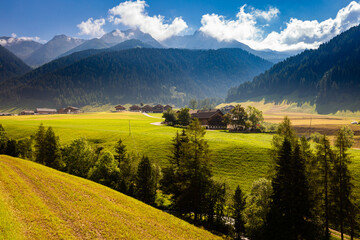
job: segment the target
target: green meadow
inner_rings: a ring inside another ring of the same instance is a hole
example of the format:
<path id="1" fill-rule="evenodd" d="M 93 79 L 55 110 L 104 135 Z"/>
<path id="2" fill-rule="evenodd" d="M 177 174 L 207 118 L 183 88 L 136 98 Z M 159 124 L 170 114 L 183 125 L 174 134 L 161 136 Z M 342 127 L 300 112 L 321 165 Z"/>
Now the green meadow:
<path id="1" fill-rule="evenodd" d="M 153 125 L 153 123 L 162 121 L 161 114 L 151 114 L 151 118 L 140 113 L 124 112 L 119 113 L 89 113 L 74 115 L 51 115 L 21 116 L 1 117 L 0 122 L 4 127 L 7 133 L 10 138 L 19 139 L 27 137 L 35 133 L 39 125 L 43 123 L 46 127 L 51 126 L 59 137 L 62 145 L 68 144 L 73 140 L 77 138 L 84 137 L 95 146 L 102 146 L 107 149 L 113 151 L 114 144 L 121 138 L 126 145 L 129 152 L 140 156 L 146 154 L 154 161 L 163 166 L 167 166 L 171 145 L 171 140 L 180 129 L 166 126 Z M 232 191 L 238 183 L 247 193 L 250 189 L 253 181 L 259 178 L 267 175 L 272 164 L 270 159 L 269 150 L 271 146 L 272 134 L 255 133 L 251 134 L 229 133 L 225 131 L 218 130 L 214 131 L 207 131 L 206 138 L 209 143 L 212 156 L 212 163 L 215 178 L 226 182 Z M 360 187 L 360 150 L 352 150 L 353 162 L 350 167 L 353 173 L 355 185 Z"/>
<path id="2" fill-rule="evenodd" d="M 41 239 L 222 239 L 206 231 L 171 215 L 154 208 L 139 201 L 97 183 L 61 172 L 55 170 L 33 162 L 21 159 L 0 155 L 0 239 L 32 239 L 36 240 Z"/>

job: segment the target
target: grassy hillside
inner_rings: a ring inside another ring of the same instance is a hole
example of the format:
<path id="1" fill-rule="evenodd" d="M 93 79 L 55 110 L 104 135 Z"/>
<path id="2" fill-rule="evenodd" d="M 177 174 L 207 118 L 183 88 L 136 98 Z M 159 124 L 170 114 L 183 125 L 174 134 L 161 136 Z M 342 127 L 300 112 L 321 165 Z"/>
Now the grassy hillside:
<path id="1" fill-rule="evenodd" d="M 108 188 L 90 181 L 63 173 L 32 162 L 1 155 L 0 160 L 0 239 L 215 239 L 219 238 L 204 230 L 195 227 L 188 223 Z"/>

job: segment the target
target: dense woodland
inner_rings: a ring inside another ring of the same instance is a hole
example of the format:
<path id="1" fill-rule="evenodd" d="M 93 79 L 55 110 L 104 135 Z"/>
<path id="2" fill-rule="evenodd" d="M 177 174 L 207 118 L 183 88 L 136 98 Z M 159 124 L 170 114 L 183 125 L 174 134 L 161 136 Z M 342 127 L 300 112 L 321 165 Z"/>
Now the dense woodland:
<path id="1" fill-rule="evenodd" d="M 17 57 L 12 53 L 8 50 L 0 45 L 0 82 L 4 81 L 13 77 L 18 76 L 27 72 L 31 70 L 31 68 L 25 64 L 22 60 Z"/>
<path id="2" fill-rule="evenodd" d="M 239 49 L 201 50 L 157 49 L 136 48 L 130 50 L 103 52 L 93 55 L 93 50 L 73 54 L 45 65 L 21 77 L 14 81 L 1 84 L 1 101 L 2 105 L 11 104 L 20 105 L 44 100 L 48 106 L 58 106 L 71 105 L 82 106 L 95 103 L 122 103 L 145 102 L 171 103 L 184 106 L 192 98 L 215 97 L 224 96 L 228 88 L 249 79 L 270 67 L 271 63 Z"/>
<path id="3" fill-rule="evenodd" d="M 239 185 L 234 192 L 230 193 L 226 183 L 213 180 L 211 164 L 212 160 L 211 151 L 207 142 L 204 138 L 206 131 L 195 118 L 188 127 L 178 131 L 170 143 L 171 151 L 168 157 L 169 164 L 163 170 L 155 163 L 157 159 L 150 159 L 146 156 L 136 156 L 128 152 L 121 139 L 116 144 L 113 151 L 104 150 L 100 145 L 92 146 L 84 138 L 80 138 L 65 146 L 60 146 L 58 138 L 51 127 L 46 128 L 41 124 L 33 136 L 17 141 L 8 138 L 4 129 L 0 124 L 0 153 L 31 160 L 70 174 L 89 179 L 136 198 L 146 203 L 168 211 L 186 220 L 215 232 L 237 239 L 245 236 L 251 239 L 294 239 L 330 239 L 330 229 L 337 229 L 342 237 L 345 232 L 352 237 L 359 236 L 359 205 L 353 194 L 352 178 L 347 166 L 351 161 L 348 151 L 353 141 L 353 133 L 349 128 L 343 127 L 337 133 L 334 146 L 330 144 L 328 137 L 324 135 L 318 138 L 313 148 L 305 137 L 298 139 L 289 120 L 286 116 L 273 138 L 271 153 L 273 167 L 266 178 L 262 178 L 254 182 L 251 192 L 245 196 Z M 164 203 L 166 199 L 170 200 L 170 205 Z"/>
<path id="4" fill-rule="evenodd" d="M 358 63 L 360 62 L 360 26 L 352 28 L 320 46 L 317 50 L 308 50 L 296 56 L 287 59 L 282 62 L 275 65 L 269 70 L 262 74 L 254 78 L 252 82 L 247 82 L 242 84 L 238 87 L 230 89 L 228 93 L 227 101 L 245 101 L 251 99 L 262 99 L 280 101 L 287 100 L 300 103 L 308 101 L 316 104 L 318 112 L 323 113 L 335 112 L 342 109 L 353 110 L 359 110 L 360 96 L 360 67 Z"/>

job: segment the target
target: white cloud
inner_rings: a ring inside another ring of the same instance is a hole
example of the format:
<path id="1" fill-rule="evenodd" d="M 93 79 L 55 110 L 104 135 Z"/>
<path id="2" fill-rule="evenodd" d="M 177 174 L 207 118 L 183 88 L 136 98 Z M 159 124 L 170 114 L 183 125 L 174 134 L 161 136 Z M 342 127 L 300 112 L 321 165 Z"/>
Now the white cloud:
<path id="1" fill-rule="evenodd" d="M 83 21 L 79 24 L 77 26 L 80 30 L 79 35 L 88 35 L 92 37 L 100 37 L 105 34 L 105 32 L 102 27 L 105 23 L 105 19 L 101 18 L 99 19 L 93 20 L 93 18 L 89 18 L 86 22 Z"/>
<path id="2" fill-rule="evenodd" d="M 145 7 L 149 7 L 148 6 L 145 1 L 138 0 L 136 1 L 126 1 L 121 3 L 117 6 L 109 10 L 110 18 L 109 16 L 109 21 L 115 24 L 122 24 L 129 27 L 134 28 L 139 28 L 142 32 L 150 34 L 151 36 L 160 41 L 164 40 L 172 36 L 177 35 L 181 33 L 188 28 L 186 22 L 180 17 L 176 17 L 171 23 L 167 23 L 164 17 L 160 15 L 154 16 L 149 16 L 147 12 L 145 12 Z"/>
<path id="3" fill-rule="evenodd" d="M 4 46 L 9 45 L 15 44 L 22 41 L 35 41 L 41 43 L 46 43 L 46 40 L 42 40 L 38 37 L 37 36 L 33 37 L 17 37 L 17 34 L 13 33 L 12 33 L 10 38 L 6 39 L 0 39 L 0 45 Z"/>
<path id="4" fill-rule="evenodd" d="M 259 26 L 257 22 L 257 18 L 262 18 L 268 22 L 279 14 L 279 10 L 275 8 L 271 8 L 267 11 L 252 9 L 249 13 L 245 12 L 245 5 L 241 7 L 236 20 L 226 20 L 225 17 L 214 14 L 211 15 L 207 14 L 203 16 L 201 21 L 202 25 L 200 30 L 209 35 L 216 38 L 220 41 L 236 40 L 244 43 L 255 49 L 269 49 L 281 51 L 292 50 L 312 49 L 317 48 L 320 44 L 329 40 L 342 32 L 347 30 L 352 27 L 360 24 L 360 4 L 354 1 L 339 11 L 334 19 L 330 18 L 321 22 L 315 20 L 309 21 L 305 21 L 293 18 L 286 24 L 286 28 L 280 32 L 272 32 L 266 36 L 264 36 L 263 26 Z"/>

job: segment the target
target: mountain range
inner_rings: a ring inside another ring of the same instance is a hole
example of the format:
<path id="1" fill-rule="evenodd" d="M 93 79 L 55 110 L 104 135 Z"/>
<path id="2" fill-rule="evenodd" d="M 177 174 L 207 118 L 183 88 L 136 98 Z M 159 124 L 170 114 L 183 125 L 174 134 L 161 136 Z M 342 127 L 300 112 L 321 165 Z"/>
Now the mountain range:
<path id="1" fill-rule="evenodd" d="M 218 97 L 224 97 L 229 88 L 250 79 L 271 67 L 272 63 L 240 49 L 196 50 L 174 49 L 142 48 L 137 47 L 132 49 L 120 50 L 128 46 L 141 43 L 137 40 L 131 40 L 105 50 L 88 50 L 74 53 L 68 56 L 55 60 L 36 69 L 18 78 L 0 83 L 1 101 L 2 105 L 33 106 L 40 103 L 50 107 L 58 107 L 68 105 L 82 106 L 94 103 L 106 104 L 150 102 L 171 103 L 178 105 L 184 105 L 191 98 Z M 142 46 L 148 46 L 144 42 Z"/>
<path id="2" fill-rule="evenodd" d="M 266 50 L 260 51 L 252 49 L 246 45 L 237 41 L 220 41 L 197 30 L 193 35 L 175 36 L 161 42 L 156 41 L 152 36 L 137 29 L 123 31 L 117 30 L 104 34 L 102 37 L 86 40 L 69 37 L 65 35 L 58 35 L 46 43 L 42 44 L 29 40 L 10 37 L 4 37 L 0 38 L 0 44 L 11 51 L 29 65 L 33 67 L 38 67 L 55 59 L 61 57 L 77 52 L 90 49 L 105 49 L 127 40 L 136 39 L 150 45 L 154 48 L 167 48 L 190 49 L 209 49 L 232 48 L 239 48 L 265 59 L 271 62 L 276 63 L 284 59 L 297 53 L 298 52 L 278 52 L 270 50 Z"/>
<path id="3" fill-rule="evenodd" d="M 317 111 L 321 113 L 328 113 L 335 112 L 339 110 L 360 110 L 360 68 L 359 64 L 360 60 L 360 26 L 349 29 L 328 42 L 323 44 L 317 50 L 308 50 L 296 56 L 289 58 L 282 62 L 275 65 L 267 71 L 254 78 L 253 81 L 244 83 L 237 87 L 229 90 L 228 94 L 227 101 L 245 101 L 253 99 L 260 99 L 264 98 L 269 101 L 281 101 L 286 100 L 299 103 L 306 102 L 310 102 L 316 105 Z"/>

